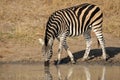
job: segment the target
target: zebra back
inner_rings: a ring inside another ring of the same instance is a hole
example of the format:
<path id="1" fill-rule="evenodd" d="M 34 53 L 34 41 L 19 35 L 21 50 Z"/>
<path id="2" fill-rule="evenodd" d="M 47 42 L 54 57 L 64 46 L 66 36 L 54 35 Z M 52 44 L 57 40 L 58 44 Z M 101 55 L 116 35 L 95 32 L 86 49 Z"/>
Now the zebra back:
<path id="1" fill-rule="evenodd" d="M 68 37 L 74 36 L 78 36 L 85 33 L 86 32 L 90 29 L 93 29 L 95 31 L 101 31 L 102 28 L 103 14 L 98 6 L 91 4 L 90 4 L 87 3 L 83 4 L 75 6 L 69 8 L 63 9 L 56 11 L 50 16 L 46 25 L 45 41 L 45 42 L 47 46 L 48 41 L 51 37 L 54 38 L 59 36 L 64 33 L 66 33 L 66 36 L 70 36 Z"/>

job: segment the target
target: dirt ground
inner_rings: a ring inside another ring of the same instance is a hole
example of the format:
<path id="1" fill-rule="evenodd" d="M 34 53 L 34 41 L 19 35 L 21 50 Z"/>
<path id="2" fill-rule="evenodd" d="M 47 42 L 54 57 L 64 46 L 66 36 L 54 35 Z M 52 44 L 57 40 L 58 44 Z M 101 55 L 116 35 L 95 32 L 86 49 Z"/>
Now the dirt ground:
<path id="1" fill-rule="evenodd" d="M 103 30 L 106 43 L 106 47 L 107 53 L 110 57 L 107 61 L 102 61 L 104 60 L 100 59 L 101 55 L 101 48 L 97 46 L 97 41 L 95 36 L 92 32 L 92 42 L 93 40 L 92 48 L 90 54 L 91 59 L 87 61 L 84 62 L 81 60 L 84 54 L 85 50 L 85 41 L 83 37 L 82 36 L 73 38 L 68 38 L 68 40 L 67 41 L 71 51 L 77 61 L 77 64 L 93 64 L 112 65 L 120 65 L 120 4 L 120 0 L 111 0 L 113 1 L 105 0 L 101 0 L 103 1 L 97 0 L 48 0 L 1 0 L 0 5 L 0 55 L 0 63 L 43 63 L 43 57 L 41 51 L 41 46 L 38 41 L 38 38 L 41 37 L 43 38 L 44 33 L 45 25 L 48 19 L 48 18 L 54 11 L 81 4 L 84 3 L 91 3 L 99 6 L 103 12 L 104 13 Z M 52 58 L 51 60 L 51 64 L 54 64 L 54 62 L 57 58 L 58 41 L 56 40 L 55 40 L 53 48 L 54 53 Z M 60 61 L 64 64 L 69 64 L 70 62 L 68 55 L 64 50 L 61 56 L 62 61 Z"/>
<path id="2" fill-rule="evenodd" d="M 90 55 L 91 59 L 87 61 L 84 62 L 81 60 L 84 54 L 85 48 L 85 42 L 83 37 L 82 36 L 78 37 L 68 38 L 67 41 L 71 51 L 72 51 L 73 54 L 77 62 L 77 64 L 90 64 L 94 65 L 92 64 L 109 65 L 120 65 L 120 38 L 117 38 L 109 34 L 104 33 L 105 40 L 106 42 L 106 46 L 107 54 L 110 56 L 108 60 L 106 61 L 102 61 L 104 60 L 100 59 L 101 55 L 102 51 L 101 53 L 101 48 L 97 46 L 97 42 L 96 38 L 94 34 L 92 34 L 92 47 L 89 57 Z M 41 46 L 38 41 L 37 39 L 34 44 L 24 45 L 10 40 L 10 41 L 6 42 L 8 41 L 1 41 L 0 44 L 0 62 L 3 63 L 43 63 L 43 57 L 41 51 Z M 51 60 L 51 64 L 54 64 L 54 62 L 57 58 L 57 51 L 59 42 L 56 39 L 53 46 L 53 51 L 54 53 Z M 69 58 L 67 54 L 64 50 L 61 56 L 61 63 L 64 64 L 69 64 L 70 62 Z"/>

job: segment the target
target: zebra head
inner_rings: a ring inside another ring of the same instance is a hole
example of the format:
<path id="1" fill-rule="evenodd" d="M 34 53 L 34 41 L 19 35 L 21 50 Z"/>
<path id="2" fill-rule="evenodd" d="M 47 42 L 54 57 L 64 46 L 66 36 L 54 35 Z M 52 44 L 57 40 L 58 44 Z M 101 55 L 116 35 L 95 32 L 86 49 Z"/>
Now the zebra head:
<path id="1" fill-rule="evenodd" d="M 48 45 L 45 45 L 45 41 L 40 38 L 39 41 L 40 42 L 42 46 L 42 50 L 41 50 L 43 54 L 45 62 L 45 64 L 44 62 L 45 66 L 49 66 L 49 62 L 52 56 L 53 52 L 52 51 L 53 39 L 51 38 L 50 40 L 49 38 Z"/>

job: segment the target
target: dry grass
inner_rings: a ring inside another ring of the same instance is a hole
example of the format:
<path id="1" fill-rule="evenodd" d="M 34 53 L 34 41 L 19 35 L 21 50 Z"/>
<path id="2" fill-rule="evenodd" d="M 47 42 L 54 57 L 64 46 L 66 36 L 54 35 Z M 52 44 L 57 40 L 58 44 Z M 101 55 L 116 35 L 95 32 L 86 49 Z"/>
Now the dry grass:
<path id="1" fill-rule="evenodd" d="M 45 24 L 47 20 L 47 19 L 51 13 L 57 10 L 68 7 L 76 5 L 83 3 L 90 2 L 88 3 L 93 3 L 99 6 L 100 6 L 104 13 L 104 32 L 111 33 L 111 34 L 120 38 L 120 4 L 120 0 L 0 0 L 0 41 L 9 40 L 13 40 L 19 42 L 28 42 L 26 43 L 32 42 L 34 43 L 39 37 L 43 37 L 44 33 Z"/>

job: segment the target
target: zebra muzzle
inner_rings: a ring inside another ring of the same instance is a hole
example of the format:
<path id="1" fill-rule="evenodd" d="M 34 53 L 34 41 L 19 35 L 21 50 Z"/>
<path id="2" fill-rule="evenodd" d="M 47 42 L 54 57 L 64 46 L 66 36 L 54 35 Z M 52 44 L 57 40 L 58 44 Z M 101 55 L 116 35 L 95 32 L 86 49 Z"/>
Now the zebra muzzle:
<path id="1" fill-rule="evenodd" d="M 49 66 L 49 60 L 44 62 L 44 66 Z"/>

